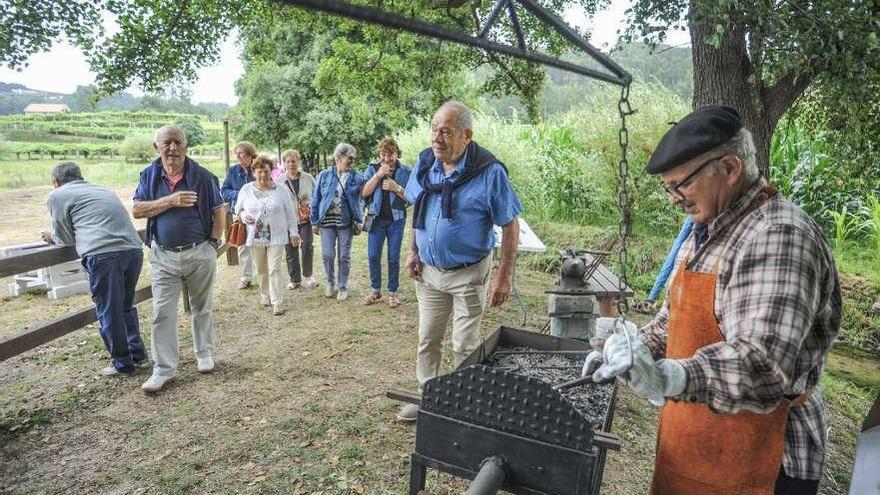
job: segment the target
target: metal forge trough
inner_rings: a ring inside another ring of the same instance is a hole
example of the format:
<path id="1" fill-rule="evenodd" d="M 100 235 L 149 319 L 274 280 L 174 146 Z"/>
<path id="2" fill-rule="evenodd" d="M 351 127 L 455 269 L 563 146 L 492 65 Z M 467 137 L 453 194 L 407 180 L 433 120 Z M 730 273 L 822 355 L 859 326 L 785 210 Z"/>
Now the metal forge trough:
<path id="1" fill-rule="evenodd" d="M 607 449 L 619 449 L 619 439 L 610 432 L 616 396 L 616 384 L 589 384 L 565 390 L 554 390 L 553 386 L 579 377 L 581 363 L 590 346 L 585 342 L 508 328 L 500 327 L 454 372 L 434 378 L 424 384 L 418 416 L 415 449 L 411 456 L 410 495 L 415 495 L 424 488 L 428 467 L 473 480 L 466 494 L 472 495 L 496 493 L 499 489 L 521 495 L 586 495 L 599 493 Z"/>

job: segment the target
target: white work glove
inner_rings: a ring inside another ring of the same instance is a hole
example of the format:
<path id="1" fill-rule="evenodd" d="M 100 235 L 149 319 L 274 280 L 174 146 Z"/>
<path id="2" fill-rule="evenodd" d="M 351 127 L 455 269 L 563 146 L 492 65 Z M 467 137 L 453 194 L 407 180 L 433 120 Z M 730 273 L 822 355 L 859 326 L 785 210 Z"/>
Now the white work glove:
<path id="1" fill-rule="evenodd" d="M 604 346 L 602 356 L 603 365 L 593 373 L 593 381 L 602 382 L 619 376 L 632 388 L 635 393 L 657 407 L 664 405 L 665 397 L 681 395 L 686 385 L 686 374 L 681 364 L 677 360 L 663 359 L 655 362 L 650 351 L 637 336 L 630 336 L 629 345 L 623 333 L 610 336 Z"/>
<path id="2" fill-rule="evenodd" d="M 636 339 L 638 334 L 638 327 L 631 321 L 625 320 L 623 325 L 620 324 L 621 319 L 614 317 L 601 317 L 597 319 L 595 335 L 589 339 L 589 343 L 594 350 L 588 354 L 582 368 L 581 375 L 583 377 L 593 374 L 603 361 L 603 351 L 605 343 L 609 337 L 617 333 L 621 333 L 625 330 L 629 334 L 631 339 Z"/>

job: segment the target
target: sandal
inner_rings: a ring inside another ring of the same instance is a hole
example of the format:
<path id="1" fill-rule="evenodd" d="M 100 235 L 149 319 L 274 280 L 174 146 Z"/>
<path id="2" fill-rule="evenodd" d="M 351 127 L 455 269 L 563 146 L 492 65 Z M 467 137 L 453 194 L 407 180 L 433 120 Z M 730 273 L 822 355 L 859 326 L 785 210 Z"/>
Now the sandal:
<path id="1" fill-rule="evenodd" d="M 393 295 L 389 295 L 388 303 L 390 308 L 398 308 L 401 304 L 401 302 L 399 298 L 396 294 L 391 294 Z"/>
<path id="2" fill-rule="evenodd" d="M 381 293 L 374 293 L 372 292 L 367 294 L 363 297 L 362 302 L 365 305 L 371 305 L 377 302 L 381 299 Z"/>

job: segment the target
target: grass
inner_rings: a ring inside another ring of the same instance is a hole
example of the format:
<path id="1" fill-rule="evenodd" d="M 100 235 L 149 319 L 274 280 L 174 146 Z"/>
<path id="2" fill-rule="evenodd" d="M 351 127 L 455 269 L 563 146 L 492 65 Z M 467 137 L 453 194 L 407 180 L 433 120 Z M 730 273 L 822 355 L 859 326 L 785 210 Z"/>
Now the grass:
<path id="1" fill-rule="evenodd" d="M 27 187 L 51 185 L 50 179 L 52 168 L 61 161 L 76 161 L 81 167 L 83 175 L 89 182 L 113 188 L 129 186 L 134 187 L 138 184 L 140 172 L 148 163 L 132 163 L 126 162 L 120 158 L 109 160 L 104 158 L 81 160 L 73 160 L 69 158 L 53 160 L 37 160 L 19 161 L 7 159 L 0 161 L 0 189 L 18 189 Z M 195 157 L 196 161 L 210 170 L 222 181 L 225 176 L 225 163 L 222 159 Z"/>

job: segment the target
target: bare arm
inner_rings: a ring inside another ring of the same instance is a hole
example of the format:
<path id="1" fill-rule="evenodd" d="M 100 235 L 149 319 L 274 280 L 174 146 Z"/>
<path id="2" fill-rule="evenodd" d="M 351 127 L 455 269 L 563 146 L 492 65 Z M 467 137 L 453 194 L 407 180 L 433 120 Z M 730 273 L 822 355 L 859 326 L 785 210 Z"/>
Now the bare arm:
<path id="1" fill-rule="evenodd" d="M 490 292 L 489 290 L 490 304 L 492 307 L 499 306 L 506 302 L 512 291 L 512 276 L 515 265 L 519 235 L 519 223 L 516 217 L 506 225 L 502 227 L 502 236 L 500 262 L 490 284 Z"/>
<path id="2" fill-rule="evenodd" d="M 226 206 L 221 206 L 213 209 L 213 223 L 212 232 L 210 237 L 213 239 L 221 239 L 225 230 L 225 226 L 227 214 L 227 210 Z"/>
<path id="3" fill-rule="evenodd" d="M 132 213 L 134 218 L 152 218 L 174 207 L 191 207 L 196 203 L 197 195 L 194 191 L 180 191 L 153 201 L 135 200 L 133 204 Z"/>

